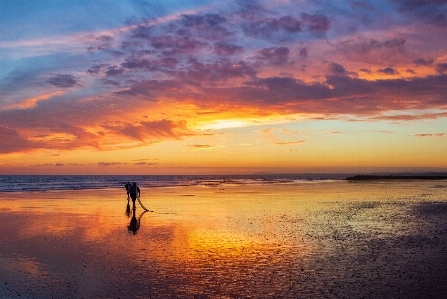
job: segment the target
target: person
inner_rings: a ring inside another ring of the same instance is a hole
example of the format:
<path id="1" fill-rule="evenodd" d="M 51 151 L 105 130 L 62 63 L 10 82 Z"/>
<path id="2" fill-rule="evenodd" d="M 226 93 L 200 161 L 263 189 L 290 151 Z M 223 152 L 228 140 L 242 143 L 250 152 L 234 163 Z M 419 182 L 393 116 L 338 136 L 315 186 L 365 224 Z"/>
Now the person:
<path id="1" fill-rule="evenodd" d="M 132 198 L 133 205 L 133 209 L 135 209 L 135 202 L 137 197 L 140 197 L 140 190 L 135 181 L 134 183 L 133 181 L 132 185 L 129 186 L 128 190 L 131 200 Z"/>
<path id="2" fill-rule="evenodd" d="M 127 194 L 127 198 L 129 202 L 130 197 L 129 196 L 129 187 L 131 186 L 130 182 L 127 182 L 125 185 L 126 190 Z"/>

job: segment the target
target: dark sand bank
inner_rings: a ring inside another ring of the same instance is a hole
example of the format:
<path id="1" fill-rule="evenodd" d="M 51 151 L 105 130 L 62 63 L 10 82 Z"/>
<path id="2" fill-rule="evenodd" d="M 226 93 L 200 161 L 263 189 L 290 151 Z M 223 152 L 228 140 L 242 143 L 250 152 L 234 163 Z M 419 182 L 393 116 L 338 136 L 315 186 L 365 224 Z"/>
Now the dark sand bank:
<path id="1" fill-rule="evenodd" d="M 0 194 L 0 298 L 442 298 L 447 292 L 447 182 L 366 182 L 354 184 L 342 181 L 259 186 L 164 188 L 142 191 L 151 195 L 143 198 L 143 204 L 155 212 L 144 213 L 138 206 L 135 213 L 141 224 L 136 234 L 128 231 L 130 219 L 125 213 L 126 200 L 122 190 L 74 191 L 10 194 Z"/>

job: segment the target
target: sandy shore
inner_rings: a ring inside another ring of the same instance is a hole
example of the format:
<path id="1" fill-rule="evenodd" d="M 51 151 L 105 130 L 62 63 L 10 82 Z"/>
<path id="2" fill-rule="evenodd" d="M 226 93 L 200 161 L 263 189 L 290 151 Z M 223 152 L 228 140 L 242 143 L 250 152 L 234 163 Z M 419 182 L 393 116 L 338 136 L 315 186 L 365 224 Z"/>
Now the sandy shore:
<path id="1" fill-rule="evenodd" d="M 133 215 L 126 214 L 126 195 L 124 189 L 13 193 L 0 193 L 0 298 L 288 298 L 425 298 L 438 297 L 447 293 L 447 181 L 389 182 L 357 182 L 335 181 L 249 186 L 153 188 L 142 190 L 142 202 L 152 212 L 145 212 L 137 205 L 135 216 L 140 225 L 136 232 L 128 229 Z"/>

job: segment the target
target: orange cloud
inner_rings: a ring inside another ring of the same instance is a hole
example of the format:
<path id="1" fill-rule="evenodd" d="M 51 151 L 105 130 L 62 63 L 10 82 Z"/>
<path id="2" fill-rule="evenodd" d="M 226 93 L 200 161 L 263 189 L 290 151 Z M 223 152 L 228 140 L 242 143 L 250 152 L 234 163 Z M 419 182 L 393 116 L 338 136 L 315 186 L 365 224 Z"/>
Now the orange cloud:
<path id="1" fill-rule="evenodd" d="M 20 109 L 24 109 L 31 108 L 36 106 L 37 102 L 50 99 L 51 98 L 55 96 L 61 95 L 64 93 L 61 91 L 56 91 L 34 97 L 26 99 L 18 103 L 10 104 L 5 106 L 0 110 Z"/>

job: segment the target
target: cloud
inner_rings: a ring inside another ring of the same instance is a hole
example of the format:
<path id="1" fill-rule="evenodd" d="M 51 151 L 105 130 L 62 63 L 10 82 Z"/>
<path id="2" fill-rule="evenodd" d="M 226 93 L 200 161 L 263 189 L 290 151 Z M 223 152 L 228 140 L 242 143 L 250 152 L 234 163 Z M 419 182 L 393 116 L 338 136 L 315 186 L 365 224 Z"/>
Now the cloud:
<path id="1" fill-rule="evenodd" d="M 0 153 L 6 153 L 17 152 L 30 149 L 39 145 L 33 142 L 28 140 L 20 135 L 15 129 L 11 129 L 7 127 L 0 126 Z"/>
<path id="2" fill-rule="evenodd" d="M 112 166 L 121 165 L 124 163 L 118 162 L 98 162 L 97 165 L 103 167 L 107 167 Z"/>
<path id="3" fill-rule="evenodd" d="M 182 15 L 181 16 L 180 23 L 185 26 L 188 27 L 199 27 L 203 30 L 203 27 L 218 27 L 227 22 L 227 19 L 217 14 L 194 15 L 190 14 L 189 15 L 185 14 L 184 14 Z"/>
<path id="4" fill-rule="evenodd" d="M 170 15 L 168 8 L 162 17 L 147 19 L 136 16 L 122 27 L 84 34 L 48 38 L 53 43 L 76 42 L 77 49 L 65 52 L 66 46 L 54 47 L 42 57 L 39 49 L 44 45 L 42 38 L 17 43 L 21 48 L 11 48 L 2 41 L 0 48 L 9 55 L 23 47 L 33 53 L 28 60 L 9 61 L 0 82 L 0 134 L 9 138 L 0 142 L 2 152 L 27 151 L 38 149 L 60 150 L 85 148 L 108 149 L 141 146 L 172 139 L 182 139 L 195 134 L 187 126 L 195 123 L 195 116 L 202 119 L 233 114 L 251 117 L 274 115 L 285 119 L 293 113 L 316 113 L 322 118 L 358 117 L 369 120 L 414 120 L 446 117 L 442 114 L 425 113 L 411 114 L 405 110 L 447 109 L 447 64 L 443 62 L 444 31 L 440 27 L 445 10 L 445 1 L 410 0 L 396 0 L 385 9 L 379 4 L 365 4 L 360 2 L 338 3 L 283 1 L 269 2 L 268 7 L 253 1 L 238 1 L 226 6 L 203 6 L 185 11 L 177 10 Z M 432 42 L 422 43 L 420 38 L 423 33 Z M 36 95 L 50 95 L 44 100 Z M 384 79 L 373 79 L 380 73 Z M 25 45 L 38 41 L 38 46 Z M 162 114 L 157 110 L 166 107 Z M 399 69 L 404 77 L 399 79 Z"/>
<path id="5" fill-rule="evenodd" d="M 306 13 L 302 13 L 301 16 L 301 20 L 308 31 L 318 35 L 322 35 L 324 33 L 328 30 L 329 30 L 331 24 L 327 16 L 320 14 L 310 15 Z"/>
<path id="6" fill-rule="evenodd" d="M 397 70 L 391 67 L 386 67 L 388 68 L 379 69 L 377 72 L 381 74 L 390 75 L 397 75 L 400 73 Z"/>
<path id="7" fill-rule="evenodd" d="M 225 55 L 229 56 L 241 53 L 244 51 L 242 46 L 240 46 L 232 44 L 221 42 L 219 42 L 214 44 L 214 51 L 219 55 Z"/>
<path id="8" fill-rule="evenodd" d="M 282 146 L 287 145 L 293 145 L 303 143 L 307 141 L 293 141 L 291 142 L 278 142 L 274 144 Z"/>
<path id="9" fill-rule="evenodd" d="M 413 63 L 417 65 L 428 66 L 428 65 L 432 65 L 434 63 L 434 59 L 432 58 L 428 59 L 421 58 L 413 60 Z"/>
<path id="10" fill-rule="evenodd" d="M 165 57 L 160 59 L 150 60 L 144 58 L 128 57 L 121 65 L 122 68 L 131 70 L 138 69 L 142 69 L 152 71 L 157 71 L 175 69 L 179 62 L 176 58 L 170 57 Z"/>
<path id="11" fill-rule="evenodd" d="M 442 73 L 447 72 L 447 63 L 438 63 L 436 66 L 436 71 L 441 74 L 444 74 Z"/>
<path id="12" fill-rule="evenodd" d="M 76 79 L 71 75 L 64 74 L 66 75 L 61 74 L 57 74 L 57 75 L 50 78 L 45 82 L 47 82 L 56 87 L 65 88 L 69 88 L 75 86 L 77 83 Z"/>
<path id="13" fill-rule="evenodd" d="M 256 58 L 260 61 L 270 65 L 276 65 L 278 66 L 286 64 L 288 61 L 290 50 L 286 47 L 272 47 L 270 48 L 265 48 L 258 51 L 257 50 Z"/>
<path id="14" fill-rule="evenodd" d="M 218 148 L 218 146 L 203 144 L 192 144 L 194 145 L 190 145 L 188 146 L 194 149 L 202 149 L 206 150 Z"/>
<path id="15" fill-rule="evenodd" d="M 386 39 L 381 41 L 373 38 L 369 39 L 361 38 L 351 39 L 339 43 L 338 46 L 341 50 L 348 53 L 350 52 L 363 53 L 367 53 L 372 51 L 381 50 L 385 50 L 402 51 L 406 43 L 406 39 L 402 38 L 398 38 Z"/>
<path id="16" fill-rule="evenodd" d="M 253 37 L 264 38 L 269 38 L 273 35 L 280 32 L 288 34 L 293 33 L 301 32 L 301 21 L 293 17 L 289 16 L 286 16 L 278 19 L 276 18 L 267 18 L 250 24 L 245 30 L 245 34 Z"/>
<path id="17" fill-rule="evenodd" d="M 194 60 L 187 65 L 184 71 L 178 72 L 176 74 L 177 79 L 181 82 L 188 82 L 189 84 L 193 82 L 198 85 L 201 85 L 207 82 L 226 81 L 231 79 L 244 78 L 253 78 L 256 74 L 256 69 L 243 61 L 236 62 L 232 63 L 230 62 L 208 63 L 204 63 Z"/>
<path id="18" fill-rule="evenodd" d="M 322 37 L 326 31 L 330 29 L 331 23 L 326 15 L 320 14 L 310 15 L 312 14 L 302 13 L 299 18 L 288 15 L 277 18 L 266 18 L 252 22 L 244 29 L 245 34 L 252 37 L 269 39 L 271 38 L 295 35 L 302 32 L 309 33 L 317 37 Z"/>
<path id="19" fill-rule="evenodd" d="M 144 141 L 162 138 L 171 139 L 177 139 L 190 134 L 186 126 L 186 121 L 174 121 L 166 119 L 155 121 L 141 121 L 137 123 L 121 122 L 105 122 L 101 127 L 111 133 L 139 140 L 144 142 Z"/>
<path id="20" fill-rule="evenodd" d="M 114 40 L 114 37 L 110 35 L 102 35 L 98 37 L 97 36 L 97 40 L 99 40 L 103 42 L 110 42 Z"/>
<path id="21" fill-rule="evenodd" d="M 372 74 L 372 71 L 369 69 L 362 68 L 361 70 L 360 68 L 360 71 L 365 73 Z"/>
<path id="22" fill-rule="evenodd" d="M 442 137 L 446 135 L 443 133 L 423 133 L 421 134 L 410 135 L 410 136 L 421 137 Z"/>
<path id="23" fill-rule="evenodd" d="M 305 60 L 308 56 L 307 48 L 305 47 L 306 48 L 301 48 L 299 52 L 299 56 L 301 60 Z"/>
<path id="24" fill-rule="evenodd" d="M 398 3 L 401 11 L 406 12 L 410 14 L 420 20 L 428 24 L 441 27 L 447 26 L 447 2 L 444 0 L 391 0 L 394 2 Z"/>
<path id="25" fill-rule="evenodd" d="M 349 72 L 340 64 L 333 62 L 332 61 L 329 65 L 328 69 L 331 74 L 338 76 L 357 75 L 357 74 L 353 72 Z"/>
<path id="26" fill-rule="evenodd" d="M 143 161 L 139 162 L 134 163 L 134 165 L 141 166 L 145 166 L 156 165 L 159 163 L 151 163 Z"/>
<path id="27" fill-rule="evenodd" d="M 176 29 L 176 34 L 180 36 L 198 37 L 209 41 L 221 41 L 222 39 L 229 38 L 233 35 L 232 32 L 228 31 L 226 27 L 229 20 L 224 16 L 214 13 L 209 13 L 204 15 L 194 14 L 185 14 L 181 15 L 179 21 L 172 24 L 172 27 Z"/>
<path id="28" fill-rule="evenodd" d="M 109 66 L 105 74 L 109 77 L 110 76 L 118 76 L 124 73 L 124 70 L 121 68 L 119 68 L 115 66 Z"/>
<path id="29" fill-rule="evenodd" d="M 165 54 L 172 55 L 176 54 L 191 53 L 202 49 L 208 46 L 208 44 L 195 39 L 193 39 L 187 36 L 172 36 L 165 35 L 161 36 L 157 36 L 150 39 L 150 42 L 153 47 L 158 50 L 166 50 Z"/>
<path id="30" fill-rule="evenodd" d="M 84 148 L 111 149 L 122 146 L 131 147 L 146 145 L 171 139 L 181 139 L 195 135 L 187 128 L 187 120 L 177 120 L 150 118 L 143 121 L 107 121 L 117 108 L 126 111 L 142 99 L 155 103 L 167 98 L 175 105 L 191 104 L 199 112 L 204 110 L 215 113 L 224 107 L 227 113 L 247 111 L 255 115 L 306 113 L 314 113 L 326 115 L 341 115 L 368 116 L 370 120 L 412 120 L 445 117 L 446 114 L 415 114 L 388 116 L 380 115 L 389 111 L 402 111 L 406 109 L 440 109 L 446 107 L 447 99 L 445 92 L 447 85 L 447 74 L 441 74 L 434 76 L 378 80 L 369 80 L 340 75 L 327 75 L 323 81 L 306 82 L 290 77 L 273 77 L 259 78 L 240 70 L 232 75 L 230 71 L 234 66 L 223 64 L 212 65 L 198 64 L 190 69 L 202 74 L 200 76 L 191 71 L 175 80 L 134 81 L 121 93 L 107 95 L 107 101 L 61 100 L 57 97 L 37 102 L 35 106 L 29 108 L 0 111 L 0 124 L 2 135 L 8 137 L 0 142 L 2 152 L 26 151 L 44 148 L 54 150 Z M 226 86 L 214 82 L 225 82 L 224 78 L 246 78 L 237 86 Z M 121 104 L 126 99 L 126 105 Z M 70 111 L 69 115 L 63 111 Z"/>

